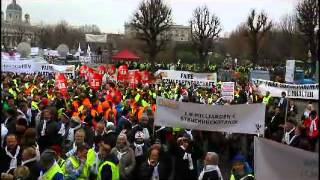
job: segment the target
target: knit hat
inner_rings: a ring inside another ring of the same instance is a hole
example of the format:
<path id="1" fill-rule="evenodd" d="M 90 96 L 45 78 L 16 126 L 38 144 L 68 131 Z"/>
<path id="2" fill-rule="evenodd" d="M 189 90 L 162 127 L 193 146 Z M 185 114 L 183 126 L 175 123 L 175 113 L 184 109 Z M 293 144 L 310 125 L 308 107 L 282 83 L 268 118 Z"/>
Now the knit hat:
<path id="1" fill-rule="evenodd" d="M 245 163 L 246 161 L 245 157 L 243 155 L 239 154 L 238 154 L 232 159 L 232 163 L 239 162 Z"/>

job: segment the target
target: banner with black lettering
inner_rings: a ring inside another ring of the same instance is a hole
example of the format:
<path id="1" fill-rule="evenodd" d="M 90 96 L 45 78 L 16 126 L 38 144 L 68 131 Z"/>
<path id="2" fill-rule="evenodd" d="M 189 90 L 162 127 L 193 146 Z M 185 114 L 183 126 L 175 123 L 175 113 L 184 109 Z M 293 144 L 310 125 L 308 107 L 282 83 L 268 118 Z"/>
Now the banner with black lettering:
<path id="1" fill-rule="evenodd" d="M 180 102 L 159 97 L 157 97 L 157 106 L 155 116 L 155 125 L 162 126 L 183 128 L 201 130 L 223 132 L 237 133 L 254 134 L 259 134 L 263 135 L 265 126 L 265 104 L 244 104 L 238 105 L 222 106 L 216 105 L 216 106 L 201 104 L 192 103 Z"/>
<path id="2" fill-rule="evenodd" d="M 254 163 L 255 179 L 260 180 L 318 180 L 319 173 L 318 169 L 319 165 L 319 159 L 318 161 L 319 154 L 317 153 L 311 152 L 296 148 L 273 141 L 262 138 L 254 137 Z"/>
<path id="3" fill-rule="evenodd" d="M 319 84 L 305 84 L 301 85 L 293 84 L 277 83 L 279 82 L 270 81 L 259 79 L 252 79 L 252 81 L 256 87 L 258 92 L 262 95 L 265 95 L 268 90 L 272 96 L 275 97 L 281 97 L 281 93 L 286 91 L 286 95 L 288 98 L 305 99 L 318 99 L 319 97 Z"/>
<path id="4" fill-rule="evenodd" d="M 215 85 L 217 81 L 217 74 L 215 73 L 197 73 L 186 71 L 165 70 L 157 70 L 159 71 L 155 72 L 155 76 L 156 76 L 160 77 L 162 82 L 165 83 L 169 84 L 170 83 L 179 83 L 183 85 L 188 85 L 190 86 L 195 85 L 205 87 L 211 87 Z"/>
<path id="5" fill-rule="evenodd" d="M 75 78 L 75 66 L 73 65 L 61 65 L 47 64 L 43 63 L 45 64 L 38 64 L 39 68 L 38 70 L 38 74 L 44 75 L 46 76 L 53 75 L 58 72 L 61 73 L 63 73 L 66 77 L 70 79 Z"/>
<path id="6" fill-rule="evenodd" d="M 30 74 L 34 73 L 37 69 L 36 63 L 34 63 L 34 60 L 13 61 L 9 60 L 11 61 L 2 61 L 1 64 L 3 73 L 4 72 L 22 73 L 25 73 Z"/>

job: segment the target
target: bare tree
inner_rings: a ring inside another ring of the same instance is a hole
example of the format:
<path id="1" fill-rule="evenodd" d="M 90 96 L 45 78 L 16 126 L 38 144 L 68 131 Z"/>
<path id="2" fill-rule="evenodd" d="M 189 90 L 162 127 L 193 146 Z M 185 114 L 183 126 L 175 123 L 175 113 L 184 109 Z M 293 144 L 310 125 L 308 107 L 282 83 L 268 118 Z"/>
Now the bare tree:
<path id="1" fill-rule="evenodd" d="M 170 27 L 172 25 L 171 8 L 164 3 L 163 0 L 143 0 L 139 6 L 138 9 L 134 14 L 131 24 L 138 33 L 138 38 L 142 40 L 147 44 L 147 48 L 150 60 L 153 64 L 157 54 L 165 47 L 167 41 L 167 37 L 163 36 Z"/>
<path id="2" fill-rule="evenodd" d="M 272 23 L 264 12 L 259 13 L 261 14 L 256 14 L 256 11 L 253 9 L 250 14 L 247 20 L 246 27 L 247 25 L 247 35 L 249 40 L 249 44 L 251 49 L 251 56 L 253 65 L 255 65 L 257 62 L 259 58 L 259 54 L 260 46 L 261 42 L 266 34 L 271 28 L 272 27 Z"/>
<path id="3" fill-rule="evenodd" d="M 214 14 L 210 14 L 209 10 L 207 6 L 202 6 L 204 7 L 199 7 L 194 10 L 192 19 L 190 20 L 192 35 L 192 39 L 194 46 L 197 50 L 200 62 L 205 62 L 206 59 L 210 50 L 212 50 L 214 41 L 219 35 L 222 29 L 221 26 L 219 18 Z"/>
<path id="4" fill-rule="evenodd" d="M 318 43 L 319 33 L 319 10 L 318 1 L 316 0 L 304 0 L 304 1 L 298 4 L 296 8 L 297 12 L 297 19 L 298 27 L 300 31 L 305 37 L 308 46 L 311 53 L 314 65 L 317 59 L 317 51 L 316 51 L 319 41 Z"/>
<path id="5" fill-rule="evenodd" d="M 280 21 L 279 25 L 279 29 L 281 29 L 281 30 L 286 36 L 290 37 L 294 36 L 294 35 L 297 31 L 297 25 L 296 20 L 294 15 L 287 14 L 283 16 Z"/>
<path id="6" fill-rule="evenodd" d="M 21 43 L 23 41 L 26 34 L 26 32 L 27 30 L 25 25 L 23 24 L 17 24 L 16 27 L 17 40 L 17 44 Z"/>

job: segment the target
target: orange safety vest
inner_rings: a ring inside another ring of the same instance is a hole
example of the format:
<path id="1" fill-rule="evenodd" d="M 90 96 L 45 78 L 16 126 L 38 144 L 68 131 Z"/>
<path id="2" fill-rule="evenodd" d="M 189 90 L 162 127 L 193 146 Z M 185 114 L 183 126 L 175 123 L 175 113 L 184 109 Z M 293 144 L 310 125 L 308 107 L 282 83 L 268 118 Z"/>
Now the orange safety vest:
<path id="1" fill-rule="evenodd" d="M 145 109 L 144 107 L 139 107 L 137 115 L 139 123 L 141 121 L 142 115 Z"/>

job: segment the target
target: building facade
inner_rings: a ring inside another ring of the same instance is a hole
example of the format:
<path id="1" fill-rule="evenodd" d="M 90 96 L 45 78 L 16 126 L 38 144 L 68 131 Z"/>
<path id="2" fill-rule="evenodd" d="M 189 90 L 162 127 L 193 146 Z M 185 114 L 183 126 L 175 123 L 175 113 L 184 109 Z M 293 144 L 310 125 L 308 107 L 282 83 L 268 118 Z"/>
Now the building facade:
<path id="1" fill-rule="evenodd" d="M 8 5 L 6 10 L 6 14 L 3 13 L 5 12 L 1 12 L 1 45 L 7 48 L 13 48 L 17 46 L 20 42 L 27 42 L 31 44 L 31 46 L 36 46 L 38 41 L 37 36 L 37 29 L 39 29 L 35 26 L 32 26 L 30 22 L 30 16 L 29 14 L 25 14 L 23 20 L 22 15 L 22 10 L 21 6 L 17 4 L 16 0 L 12 0 L 12 3 Z"/>
<path id="2" fill-rule="evenodd" d="M 172 25 L 168 30 L 161 34 L 161 36 L 165 36 L 169 39 L 175 42 L 186 42 L 191 41 L 191 28 L 190 26 L 178 25 Z M 138 33 L 134 27 L 130 24 L 129 23 L 125 23 L 124 27 L 125 27 L 124 33 L 126 38 L 136 38 L 138 34 Z M 141 33 L 143 32 L 138 32 Z"/>

